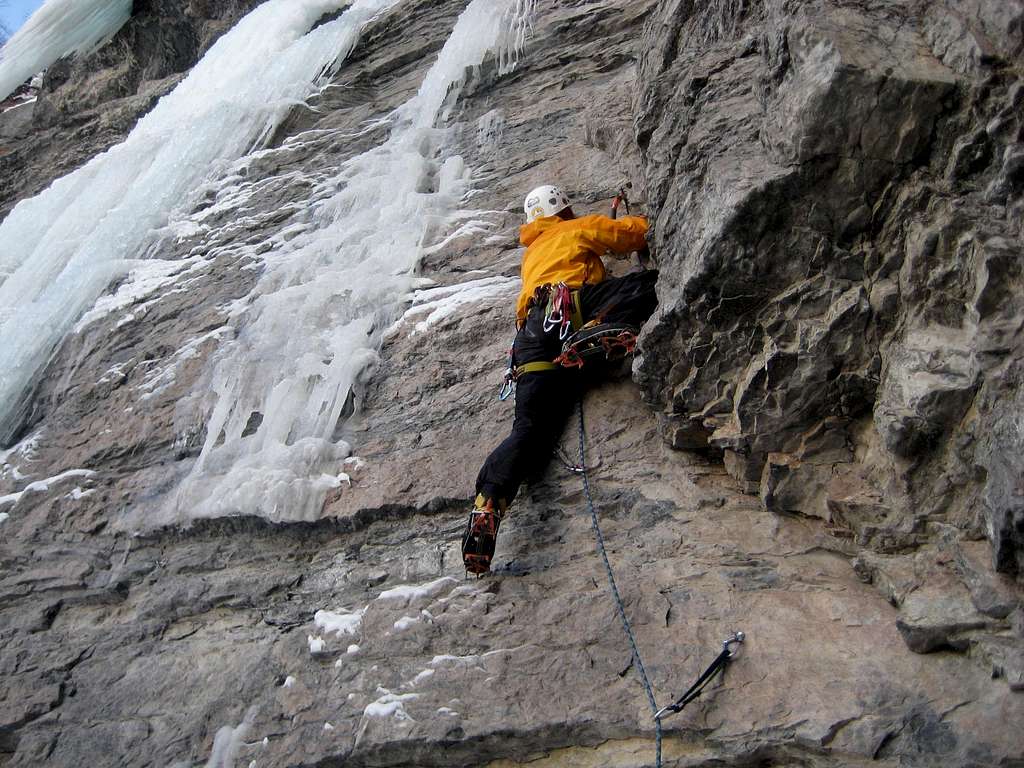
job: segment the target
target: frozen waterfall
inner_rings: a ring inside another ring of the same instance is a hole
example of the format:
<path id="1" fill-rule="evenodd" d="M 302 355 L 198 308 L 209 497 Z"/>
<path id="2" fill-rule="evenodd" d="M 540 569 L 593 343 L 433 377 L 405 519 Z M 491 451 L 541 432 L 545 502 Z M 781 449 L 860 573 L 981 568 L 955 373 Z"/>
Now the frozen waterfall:
<path id="1" fill-rule="evenodd" d="M 285 243 L 266 257 L 261 277 L 251 295 L 237 302 L 232 324 L 236 336 L 215 353 L 208 378 L 211 395 L 200 410 L 206 440 L 192 473 L 182 484 L 164 522 L 233 514 L 258 514 L 273 519 L 313 519 L 319 512 L 326 492 L 346 482 L 342 464 L 351 449 L 334 434 L 354 385 L 373 363 L 385 332 L 400 316 L 414 283 L 413 270 L 429 244 L 424 237 L 435 225 L 475 227 L 474 212 L 461 209 L 472 177 L 459 156 L 446 152 L 444 122 L 468 73 L 491 57 L 501 72 L 513 68 L 527 33 L 534 3 L 526 0 L 475 0 L 465 9 L 414 97 L 386 118 L 390 129 L 387 141 L 344 163 L 334 175 L 310 193 L 315 228 Z"/>
<path id="2" fill-rule="evenodd" d="M 115 277 L 127 271 L 174 209 L 189 206 L 200 183 L 252 149 L 277 126 L 295 103 L 308 95 L 312 84 L 353 49 L 363 25 L 399 0 L 355 0 L 342 16 L 309 32 L 318 19 L 345 6 L 349 0 L 269 0 L 252 11 L 214 45 L 180 85 L 139 122 L 127 139 L 33 198 L 20 202 L 0 226 L 0 383 L 0 436 L 12 430 L 23 395 L 67 332 Z M 36 16 L 51 8 L 112 6 L 121 4 L 52 0 Z"/>
<path id="3" fill-rule="evenodd" d="M 116 33 L 130 17 L 133 4 L 132 0 L 47 0 L 0 50 L 0 100 L 4 99 L 26 80 L 45 69 L 62 57 L 75 53 L 87 52 Z"/>

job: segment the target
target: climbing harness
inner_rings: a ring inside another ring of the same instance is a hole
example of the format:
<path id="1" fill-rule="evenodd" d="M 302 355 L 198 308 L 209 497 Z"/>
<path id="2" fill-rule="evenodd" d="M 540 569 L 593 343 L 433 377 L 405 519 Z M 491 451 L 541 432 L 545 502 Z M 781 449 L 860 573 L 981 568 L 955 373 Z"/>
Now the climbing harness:
<path id="1" fill-rule="evenodd" d="M 634 664 L 648 700 L 655 724 L 656 754 L 655 767 L 662 768 L 662 718 L 669 713 L 677 713 L 699 696 L 707 685 L 727 664 L 736 655 L 730 646 L 745 642 L 745 633 L 736 630 L 723 644 L 723 649 L 719 655 L 683 696 L 668 706 L 658 709 L 655 695 L 642 660 L 635 636 L 625 611 L 624 603 L 618 590 L 599 523 L 588 479 L 585 455 L 585 432 L 583 403 L 581 398 L 578 404 L 579 428 L 579 473 L 582 479 L 598 551 L 603 561 L 610 588 L 622 626 L 630 645 Z"/>

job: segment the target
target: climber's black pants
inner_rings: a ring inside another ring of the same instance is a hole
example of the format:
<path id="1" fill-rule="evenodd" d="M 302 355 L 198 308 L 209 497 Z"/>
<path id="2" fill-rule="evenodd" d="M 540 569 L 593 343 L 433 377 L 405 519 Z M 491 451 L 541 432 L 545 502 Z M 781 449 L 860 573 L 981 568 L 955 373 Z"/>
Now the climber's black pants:
<path id="1" fill-rule="evenodd" d="M 511 433 L 488 457 L 480 471 L 476 483 L 476 491 L 488 498 L 503 499 L 511 503 L 523 480 L 539 475 L 546 466 L 561 435 L 567 420 L 590 378 L 586 370 L 560 368 L 555 370 L 521 374 L 517 381 L 514 419 Z M 646 270 L 583 287 L 579 296 L 584 323 L 599 316 L 602 322 L 623 323 L 640 327 L 653 312 L 657 303 L 654 287 L 657 277 L 656 270 Z M 545 333 L 543 326 L 546 307 L 536 304 L 530 311 L 513 344 L 514 365 L 553 360 L 562 352 L 557 328 Z"/>

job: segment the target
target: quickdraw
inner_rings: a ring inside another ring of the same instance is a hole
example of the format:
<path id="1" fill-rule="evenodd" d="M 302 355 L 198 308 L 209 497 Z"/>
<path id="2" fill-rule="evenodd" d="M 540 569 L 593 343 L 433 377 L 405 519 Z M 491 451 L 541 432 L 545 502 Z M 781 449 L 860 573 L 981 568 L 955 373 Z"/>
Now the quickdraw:
<path id="1" fill-rule="evenodd" d="M 545 334 L 549 333 L 557 327 L 559 331 L 559 340 L 565 340 L 572 330 L 572 319 L 574 312 L 573 293 L 565 283 L 560 283 L 553 288 L 553 295 L 550 301 L 550 308 L 544 320 L 543 329 Z"/>
<path id="2" fill-rule="evenodd" d="M 659 720 L 670 713 L 678 713 L 688 704 L 700 696 L 706 686 L 736 655 L 736 651 L 731 649 L 731 645 L 744 643 L 746 638 L 744 632 L 736 631 L 722 643 L 723 649 L 712 663 L 689 689 L 678 699 L 673 703 L 664 707 L 654 715 L 655 720 Z"/>

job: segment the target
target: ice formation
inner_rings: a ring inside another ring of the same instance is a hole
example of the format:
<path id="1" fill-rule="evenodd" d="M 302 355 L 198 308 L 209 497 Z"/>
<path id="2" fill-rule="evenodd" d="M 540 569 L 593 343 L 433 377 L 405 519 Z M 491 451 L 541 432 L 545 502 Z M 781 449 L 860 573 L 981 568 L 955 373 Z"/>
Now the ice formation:
<path id="1" fill-rule="evenodd" d="M 62 338 L 110 283 L 111 279 L 139 263 L 148 241 L 176 208 L 191 208 L 198 185 L 261 143 L 319 78 L 326 76 L 334 63 L 349 54 L 364 24 L 399 0 L 355 0 L 340 18 L 309 31 L 318 18 L 345 5 L 348 0 L 270 0 L 257 7 L 214 44 L 185 80 L 138 123 L 127 139 L 33 198 L 20 202 L 0 226 L 0 337 L 5 340 L 0 352 L 0 439 L 10 431 L 21 396 Z M 77 3 L 52 1 L 48 5 L 72 6 Z"/>
<path id="2" fill-rule="evenodd" d="M 502 71 L 514 66 L 529 25 L 535 0 L 473 0 L 460 15 L 450 36 L 414 97 L 385 118 L 391 129 L 385 142 L 345 162 L 334 176 L 313 188 L 309 203 L 314 227 L 300 232 L 266 256 L 260 280 L 250 295 L 237 302 L 232 323 L 237 330 L 234 342 L 222 345 L 213 358 L 206 390 L 213 394 L 200 410 L 206 437 L 198 460 L 167 512 L 171 522 L 206 516 L 257 514 L 276 520 L 314 519 L 327 491 L 339 487 L 338 468 L 351 448 L 335 434 L 355 386 L 374 364 L 383 335 L 399 316 L 416 283 L 413 272 L 435 231 L 474 232 L 480 229 L 479 213 L 461 207 L 471 188 L 471 174 L 460 157 L 446 152 L 444 124 L 469 73 L 492 57 Z"/>
<path id="3" fill-rule="evenodd" d="M 472 193 L 473 173 L 447 146 L 446 123 L 468 78 L 488 59 L 503 73 L 514 67 L 528 33 L 536 0 L 471 0 L 414 96 L 382 120 L 389 130 L 383 143 L 345 162 L 295 204 L 308 211 L 302 225 L 276 235 L 259 252 L 260 277 L 252 293 L 233 304 L 227 325 L 185 346 L 164 370 L 154 370 L 142 395 L 155 396 L 202 343 L 217 346 L 191 398 L 181 400 L 181 434 L 206 434 L 199 458 L 160 513 L 145 510 L 125 521 L 127 527 L 146 527 L 218 515 L 257 514 L 277 521 L 316 518 L 326 493 L 349 481 L 342 462 L 352 451 L 339 434 L 356 385 L 374 365 L 380 344 L 423 284 L 413 274 L 421 257 L 461 235 L 482 233 L 487 216 L 465 207 Z M 161 236 L 207 225 L 188 215 L 209 183 L 220 184 L 218 203 L 249 195 L 229 170 L 248 153 L 256 154 L 285 115 L 351 51 L 365 25 L 401 0 L 354 0 L 338 18 L 309 31 L 324 14 L 346 6 L 349 0 L 266 0 L 221 38 L 176 89 L 143 118 L 125 141 L 16 207 L 0 226 L 0 416 L 0 440 L 14 431 L 21 399 L 64 336 L 91 309 L 90 320 L 107 312 L 124 312 L 141 296 L 174 290 L 194 265 L 145 259 Z M 508 279 L 483 277 L 466 286 L 418 294 L 421 329 L 443 320 L 465 303 L 511 290 Z M 130 272 L 139 277 L 96 304 L 113 278 Z"/>
<path id="4" fill-rule="evenodd" d="M 131 16 L 133 0 L 47 0 L 0 50 L 0 102 L 20 85 L 64 56 L 76 53 L 86 53 L 114 35 Z"/>

